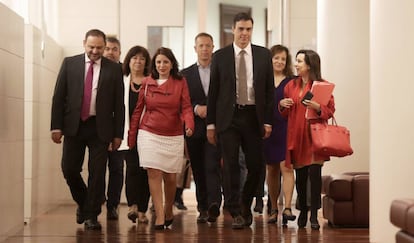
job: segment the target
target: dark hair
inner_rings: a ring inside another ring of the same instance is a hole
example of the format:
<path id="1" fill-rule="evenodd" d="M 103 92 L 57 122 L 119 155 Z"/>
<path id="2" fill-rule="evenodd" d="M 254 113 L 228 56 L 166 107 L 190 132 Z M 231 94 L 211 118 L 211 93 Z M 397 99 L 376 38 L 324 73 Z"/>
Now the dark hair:
<path id="1" fill-rule="evenodd" d="M 253 18 L 248 14 L 244 12 L 243 12 L 236 14 L 234 17 L 233 22 L 233 26 L 236 26 L 236 23 L 240 21 L 249 21 L 249 20 L 254 24 Z"/>
<path id="2" fill-rule="evenodd" d="M 305 56 L 305 62 L 310 68 L 309 72 L 309 76 L 310 80 L 315 81 L 321 81 L 323 80 L 321 74 L 320 59 L 319 55 L 314 51 L 312 50 L 308 50 L 302 49 L 297 52 L 296 57 L 300 54 L 304 54 Z"/>
<path id="3" fill-rule="evenodd" d="M 87 32 L 86 31 L 85 37 L 85 41 L 89 36 L 102 37 L 106 45 L 106 37 L 105 33 L 98 29 L 92 29 Z"/>
<path id="4" fill-rule="evenodd" d="M 120 47 L 121 47 L 120 41 L 115 37 L 113 36 L 109 36 L 106 38 L 106 42 L 115 43 Z"/>
<path id="5" fill-rule="evenodd" d="M 170 70 L 170 74 L 174 79 L 178 79 L 180 80 L 184 77 L 179 73 L 178 64 L 178 63 L 171 49 L 165 47 L 162 47 L 158 48 L 153 56 L 151 63 L 151 76 L 154 80 L 159 78 L 159 74 L 156 68 L 156 57 L 159 55 L 163 55 L 165 56 L 171 61 L 172 65 L 172 69 Z"/>
<path id="6" fill-rule="evenodd" d="M 211 39 L 211 41 L 213 41 L 213 37 L 209 34 L 205 32 L 200 32 L 202 33 L 197 34 L 195 38 L 195 41 L 197 41 L 197 38 L 202 37 L 206 37 Z"/>
<path id="7" fill-rule="evenodd" d="M 123 62 L 122 67 L 122 68 L 124 75 L 128 76 L 131 72 L 129 64 L 131 59 L 136 55 L 138 54 L 142 54 L 146 60 L 145 59 L 144 76 L 148 76 L 150 72 L 150 69 L 151 61 L 149 53 L 146 48 L 137 45 L 131 48 L 130 49 L 126 55 Z"/>
<path id="8" fill-rule="evenodd" d="M 283 74 L 287 77 L 292 77 L 294 76 L 292 68 L 292 59 L 288 48 L 282 45 L 273 45 L 270 50 L 272 55 L 272 59 L 276 54 L 283 52 L 285 52 L 287 57 L 286 58 L 286 64 L 284 69 L 283 70 Z"/>

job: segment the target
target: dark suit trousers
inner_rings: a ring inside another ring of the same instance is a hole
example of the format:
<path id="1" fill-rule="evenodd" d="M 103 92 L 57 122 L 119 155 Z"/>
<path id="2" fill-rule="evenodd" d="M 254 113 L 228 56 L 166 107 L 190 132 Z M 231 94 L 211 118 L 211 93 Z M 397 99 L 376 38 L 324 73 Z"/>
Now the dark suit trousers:
<path id="1" fill-rule="evenodd" d="M 92 219 L 97 218 L 101 211 L 102 200 L 105 196 L 105 176 L 106 170 L 108 142 L 105 142 L 98 138 L 96 127 L 96 120 L 94 116 L 84 122 L 80 122 L 78 133 L 76 136 L 65 136 L 64 139 L 62 159 L 61 165 L 63 174 L 70 189 L 73 198 L 79 206 L 87 219 Z M 88 165 L 88 185 L 86 185 L 81 175 L 84 159 L 86 147 L 88 147 L 89 152 Z"/>
<path id="2" fill-rule="evenodd" d="M 126 150 L 117 151 L 109 152 L 108 157 L 108 163 L 109 175 L 107 193 L 107 208 L 115 208 L 119 205 L 120 201 L 121 193 L 124 180 L 124 171 L 123 173 L 124 166 L 124 162 L 127 152 Z"/>
<path id="3" fill-rule="evenodd" d="M 199 211 L 207 211 L 209 206 L 213 203 L 221 204 L 221 190 L 220 167 L 220 158 L 216 146 L 209 144 L 205 136 L 203 137 L 191 137 L 186 139 L 194 179 L 196 187 L 196 197 Z"/>
<path id="4" fill-rule="evenodd" d="M 140 167 L 138 154 L 136 145 L 135 147 L 127 152 L 126 159 L 126 176 L 125 180 L 126 190 L 126 195 L 128 206 L 130 206 L 134 204 L 138 205 L 138 211 L 145 213 L 148 209 L 148 204 L 150 196 L 148 181 L 147 171 Z"/>
<path id="5" fill-rule="evenodd" d="M 243 109 L 235 108 L 231 125 L 224 131 L 219 133 L 218 135 L 221 146 L 221 150 L 224 162 L 224 173 L 223 177 L 226 188 L 225 199 L 227 208 L 229 209 L 230 214 L 234 217 L 241 214 L 251 214 L 250 209 L 253 197 L 255 193 L 260 180 L 259 176 L 264 166 L 263 148 L 261 134 L 262 128 L 259 127 L 254 106 Z M 244 186 L 240 196 L 240 176 L 239 149 L 240 145 L 245 155 L 246 165 L 248 172 Z"/>

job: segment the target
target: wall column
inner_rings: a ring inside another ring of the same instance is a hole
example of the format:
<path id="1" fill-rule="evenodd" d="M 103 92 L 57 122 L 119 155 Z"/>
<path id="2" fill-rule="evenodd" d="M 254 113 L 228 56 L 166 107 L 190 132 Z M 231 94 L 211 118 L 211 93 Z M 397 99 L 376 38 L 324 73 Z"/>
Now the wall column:
<path id="1" fill-rule="evenodd" d="M 331 161 L 326 163 L 323 169 L 324 174 L 342 173 L 348 171 L 369 171 L 369 52 L 369 1 L 351 0 L 339 0 L 335 1 L 327 0 L 318 0 L 317 5 L 317 50 L 321 58 L 321 65 L 322 77 L 336 85 L 334 91 L 336 110 L 335 115 L 337 122 L 349 128 L 351 132 L 351 141 L 354 151 L 354 155 L 343 158 L 331 158 Z"/>
<path id="2" fill-rule="evenodd" d="M 413 124 L 414 116 L 413 110 L 414 104 L 413 96 L 414 82 L 412 77 L 414 49 L 414 30 L 411 26 L 414 21 L 414 16 L 411 11 L 414 7 L 414 2 L 409 0 L 390 1 L 386 0 L 370 1 L 370 33 L 371 37 L 370 44 L 370 91 L 370 109 L 371 113 L 370 120 L 370 139 L 371 143 L 370 152 L 371 159 L 370 166 L 371 171 L 370 192 L 370 242 L 394 242 L 397 229 L 389 222 L 389 211 L 392 200 L 399 198 L 414 198 L 414 183 L 413 176 L 414 164 L 413 160 L 414 136 Z"/>

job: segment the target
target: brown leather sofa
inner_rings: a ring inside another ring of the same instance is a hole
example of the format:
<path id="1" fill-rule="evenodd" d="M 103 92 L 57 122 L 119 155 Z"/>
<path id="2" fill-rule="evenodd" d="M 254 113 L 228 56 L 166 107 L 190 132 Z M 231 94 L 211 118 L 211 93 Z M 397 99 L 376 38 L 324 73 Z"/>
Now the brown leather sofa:
<path id="1" fill-rule="evenodd" d="M 323 217 L 328 220 L 328 225 L 336 227 L 369 227 L 369 172 L 346 172 L 348 173 L 330 175 L 322 177 L 322 193 L 325 194 L 322 201 L 323 205 Z"/>
<path id="2" fill-rule="evenodd" d="M 414 243 L 414 199 L 398 199 L 391 202 L 390 215 L 390 222 L 401 230 L 396 233 L 396 243 Z"/>

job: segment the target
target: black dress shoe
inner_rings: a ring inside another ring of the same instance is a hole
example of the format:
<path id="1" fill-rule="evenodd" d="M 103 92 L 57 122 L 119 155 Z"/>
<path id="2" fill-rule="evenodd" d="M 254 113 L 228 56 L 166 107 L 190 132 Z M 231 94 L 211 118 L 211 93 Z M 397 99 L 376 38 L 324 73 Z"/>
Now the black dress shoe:
<path id="1" fill-rule="evenodd" d="M 211 223 L 217 222 L 216 221 L 217 218 L 220 214 L 220 210 L 218 206 L 218 204 L 214 203 L 213 204 L 212 203 L 208 209 L 208 216 L 207 221 Z"/>
<path id="2" fill-rule="evenodd" d="M 254 209 L 254 212 L 258 212 L 260 214 L 264 213 L 263 212 L 263 208 L 264 206 L 262 197 L 256 197 L 256 201 Z"/>
<path id="3" fill-rule="evenodd" d="M 183 202 L 176 202 L 178 201 L 174 202 L 174 205 L 178 208 L 176 209 L 183 210 L 187 210 L 187 208 L 184 204 Z"/>
<path id="4" fill-rule="evenodd" d="M 209 216 L 208 217 L 208 212 L 206 211 L 201 211 L 198 217 L 197 218 L 197 223 L 207 223 Z"/>
<path id="5" fill-rule="evenodd" d="M 244 226 L 249 227 L 252 223 L 253 217 L 251 213 L 252 212 L 249 212 L 243 215 L 244 222 L 245 220 Z"/>
<path id="6" fill-rule="evenodd" d="M 245 225 L 245 221 L 243 217 L 240 215 L 239 215 L 233 218 L 232 226 L 232 229 L 243 229 Z"/>
<path id="7" fill-rule="evenodd" d="M 241 213 L 243 218 L 245 222 L 244 226 L 245 226 L 249 227 L 252 223 L 252 219 L 253 219 L 252 213 L 250 207 L 251 206 L 246 206 L 244 203 L 241 208 Z"/>
<path id="8" fill-rule="evenodd" d="M 100 230 L 102 227 L 100 223 L 95 219 L 87 219 L 85 222 L 85 229 L 90 230 Z"/>
<path id="9" fill-rule="evenodd" d="M 107 208 L 107 219 L 110 220 L 118 220 L 119 216 L 117 211 L 117 207 L 109 207 L 111 208 Z"/>
<path id="10" fill-rule="evenodd" d="M 76 220 L 77 224 L 81 224 L 84 223 L 85 219 L 84 215 L 80 207 L 78 207 L 76 213 Z"/>

